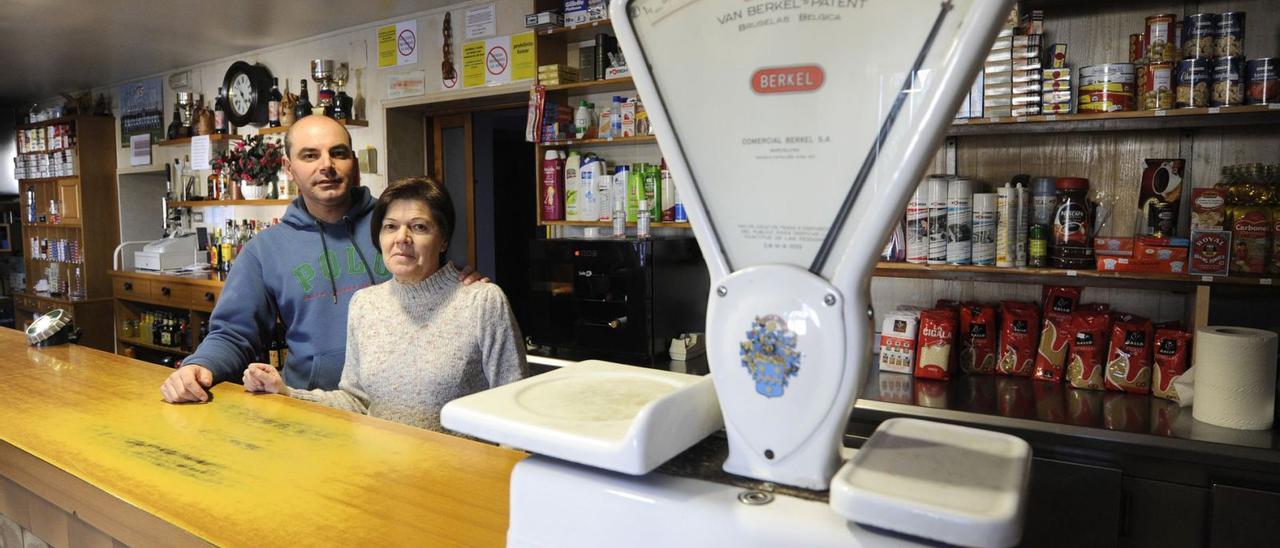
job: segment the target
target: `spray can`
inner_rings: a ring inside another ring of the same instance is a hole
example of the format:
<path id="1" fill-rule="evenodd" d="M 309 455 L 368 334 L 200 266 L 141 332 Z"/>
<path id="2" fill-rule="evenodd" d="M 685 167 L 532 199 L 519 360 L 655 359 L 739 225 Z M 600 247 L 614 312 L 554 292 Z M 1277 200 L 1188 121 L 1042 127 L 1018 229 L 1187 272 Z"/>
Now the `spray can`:
<path id="1" fill-rule="evenodd" d="M 973 195 L 973 227 L 972 264 L 983 266 L 994 266 L 996 262 L 996 219 L 997 193 L 979 193 Z"/>
<path id="2" fill-rule="evenodd" d="M 924 264 L 928 262 L 929 246 L 929 216 L 928 189 L 926 181 L 922 180 L 916 188 L 907 206 L 905 234 L 906 242 L 906 261 L 915 264 Z"/>
<path id="3" fill-rule="evenodd" d="M 970 179 L 958 178 L 949 180 L 948 189 L 947 216 L 947 240 L 946 263 L 956 265 L 966 265 L 971 263 L 971 248 L 973 183 Z"/>
<path id="4" fill-rule="evenodd" d="M 946 232 L 947 212 L 947 204 L 949 188 L 949 176 L 929 176 L 928 181 L 929 195 L 929 247 L 927 263 L 933 265 L 941 265 L 946 263 L 947 255 L 947 236 Z"/>

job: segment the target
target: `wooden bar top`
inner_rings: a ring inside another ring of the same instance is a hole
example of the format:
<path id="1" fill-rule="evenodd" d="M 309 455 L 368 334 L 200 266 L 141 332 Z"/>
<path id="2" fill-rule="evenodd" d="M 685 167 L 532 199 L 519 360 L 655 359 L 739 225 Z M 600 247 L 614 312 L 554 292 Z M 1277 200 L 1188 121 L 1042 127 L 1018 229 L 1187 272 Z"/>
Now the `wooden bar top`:
<path id="1" fill-rule="evenodd" d="M 172 370 L 73 344 L 34 349 L 19 330 L 0 329 L 0 456 L 0 474 L 19 484 L 42 482 L 34 464 L 42 461 L 109 495 L 99 497 L 120 502 L 124 510 L 96 507 L 73 487 L 63 487 L 67 499 L 86 506 L 76 513 L 84 520 L 127 543 L 163 544 L 268 545 L 324 544 L 352 546 L 394 545 L 493 546 L 504 544 L 508 521 L 508 489 L 511 469 L 524 453 L 327 408 L 277 395 L 254 395 L 231 383 L 215 386 L 210 403 L 175 405 L 164 403 L 158 387 Z M 156 518 L 191 536 L 183 540 L 129 521 L 130 512 Z"/>

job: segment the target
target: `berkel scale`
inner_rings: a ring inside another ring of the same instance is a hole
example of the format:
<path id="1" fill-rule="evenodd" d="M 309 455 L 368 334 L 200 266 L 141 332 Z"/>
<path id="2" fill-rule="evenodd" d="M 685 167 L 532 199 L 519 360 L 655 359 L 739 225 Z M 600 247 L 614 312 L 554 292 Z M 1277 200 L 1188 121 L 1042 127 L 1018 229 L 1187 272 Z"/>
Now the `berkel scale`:
<path id="1" fill-rule="evenodd" d="M 710 375 L 701 377 L 595 361 L 584 362 L 451 402 L 441 412 L 444 427 L 534 453 L 512 470 L 508 546 L 895 546 L 937 542 L 973 546 L 1010 546 L 1020 539 L 1031 453 L 1028 444 L 1014 436 L 914 419 L 886 420 L 858 451 L 841 450 L 846 423 L 873 361 L 869 283 L 878 256 L 1012 5 L 1009 0 L 616 0 L 610 8 L 614 27 L 712 276 L 706 322 Z M 723 428 L 728 450 L 719 479 L 673 472 L 678 462 L 718 439 Z"/>

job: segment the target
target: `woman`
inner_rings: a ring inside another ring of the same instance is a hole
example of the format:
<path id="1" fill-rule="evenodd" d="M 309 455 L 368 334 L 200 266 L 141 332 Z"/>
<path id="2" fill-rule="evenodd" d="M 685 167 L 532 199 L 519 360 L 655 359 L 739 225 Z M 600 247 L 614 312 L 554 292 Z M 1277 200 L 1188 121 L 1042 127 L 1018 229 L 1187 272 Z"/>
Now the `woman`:
<path id="1" fill-rule="evenodd" d="M 407 178 L 388 187 L 378 199 L 371 216 L 372 237 L 394 279 L 357 291 L 352 297 L 348 322 L 346 359 L 338 391 L 288 389 L 276 370 L 267 364 L 253 363 L 244 373 L 244 385 L 247 391 L 281 393 L 292 397 L 441 432 L 440 408 L 450 400 L 524 378 L 527 368 L 522 340 L 505 296 L 495 284 L 480 283 L 462 286 L 456 269 L 445 257 L 456 219 L 448 189 L 431 178 Z"/>

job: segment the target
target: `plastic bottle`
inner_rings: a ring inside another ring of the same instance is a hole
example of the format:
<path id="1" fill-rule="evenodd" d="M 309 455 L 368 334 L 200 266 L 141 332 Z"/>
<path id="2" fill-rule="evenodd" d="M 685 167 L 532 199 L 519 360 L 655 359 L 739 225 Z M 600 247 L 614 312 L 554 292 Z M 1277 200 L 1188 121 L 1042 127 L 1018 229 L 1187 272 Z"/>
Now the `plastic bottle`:
<path id="1" fill-rule="evenodd" d="M 564 164 L 563 173 L 563 185 L 564 219 L 571 221 L 583 220 L 580 214 L 581 180 L 581 168 L 583 164 L 582 159 L 577 151 L 570 151 Z"/>
<path id="2" fill-rule="evenodd" d="M 610 121 L 610 135 L 617 137 L 622 137 L 622 106 L 625 102 L 625 98 L 620 96 L 613 96 L 611 110 L 613 114 Z"/>
<path id="3" fill-rule="evenodd" d="M 575 138 L 582 139 L 588 135 L 591 123 L 591 113 L 587 101 L 582 100 L 575 113 L 574 119 L 575 129 Z"/>
<path id="4" fill-rule="evenodd" d="M 1051 225 L 1053 221 L 1053 214 L 1056 209 L 1056 179 L 1052 177 L 1038 177 L 1032 180 L 1031 191 L 1032 210 L 1031 219 L 1031 224 Z"/>
<path id="5" fill-rule="evenodd" d="M 594 221 L 598 220 L 599 215 L 597 197 L 597 190 L 598 178 L 601 173 L 602 161 L 594 155 L 588 154 L 583 160 L 579 170 L 578 203 L 578 211 L 577 220 Z"/>
<path id="6" fill-rule="evenodd" d="M 560 158 L 560 152 L 555 150 L 547 150 L 544 156 L 542 170 L 542 220 L 564 220 L 564 160 Z"/>
<path id="7" fill-rule="evenodd" d="M 650 218 L 649 203 L 647 199 L 639 199 L 638 204 L 636 230 L 637 238 L 648 238 L 650 235 Z"/>
<path id="8" fill-rule="evenodd" d="M 600 174 L 597 178 L 597 186 L 596 201 L 598 210 L 597 215 L 597 221 L 611 221 L 614 207 L 613 198 L 613 180 L 612 171 L 602 159 L 599 164 L 600 168 Z"/>

